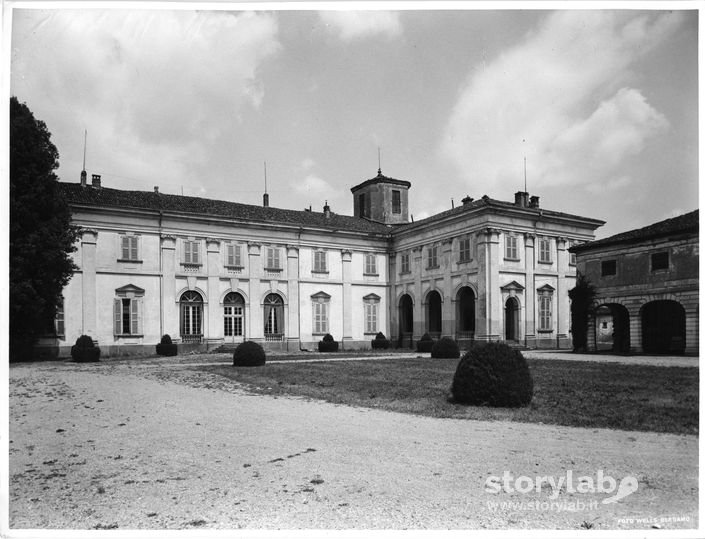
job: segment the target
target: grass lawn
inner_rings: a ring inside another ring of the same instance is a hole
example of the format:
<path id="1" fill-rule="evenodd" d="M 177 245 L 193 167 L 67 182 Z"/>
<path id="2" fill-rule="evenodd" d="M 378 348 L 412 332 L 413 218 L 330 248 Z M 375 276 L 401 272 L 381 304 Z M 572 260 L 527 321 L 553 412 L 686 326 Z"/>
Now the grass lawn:
<path id="1" fill-rule="evenodd" d="M 528 360 L 534 383 L 534 396 L 530 406 L 518 409 L 480 407 L 451 404 L 447 399 L 458 359 L 399 359 L 306 363 L 299 362 L 270 364 L 260 367 L 204 366 L 197 369 L 219 374 L 244 384 L 253 392 L 274 395 L 297 395 L 342 404 L 369 407 L 441 418 L 456 418 L 486 420 L 504 420 L 586 427 L 693 434 L 698 434 L 698 369 L 535 359 Z"/>

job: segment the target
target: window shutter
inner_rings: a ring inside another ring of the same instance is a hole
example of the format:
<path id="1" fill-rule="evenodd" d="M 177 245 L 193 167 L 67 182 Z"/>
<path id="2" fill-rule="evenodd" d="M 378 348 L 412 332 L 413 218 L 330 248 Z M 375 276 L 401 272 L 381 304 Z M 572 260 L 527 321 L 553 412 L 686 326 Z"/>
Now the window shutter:
<path id="1" fill-rule="evenodd" d="M 236 265 L 235 264 L 235 259 L 234 261 L 235 256 L 234 254 L 235 246 L 231 244 L 227 244 L 227 265 L 232 266 Z"/>
<path id="2" fill-rule="evenodd" d="M 124 260 L 129 258 L 129 240 L 128 236 L 121 236 L 121 249 L 122 253 L 121 258 Z"/>
<path id="3" fill-rule="evenodd" d="M 191 242 L 187 240 L 188 241 L 184 241 L 184 262 L 186 263 L 190 263 L 191 261 Z"/>
<path id="4" fill-rule="evenodd" d="M 138 237 L 134 236 L 130 237 L 129 238 L 131 246 L 130 259 L 133 260 L 137 260 L 138 258 Z"/>
<path id="5" fill-rule="evenodd" d="M 121 309 L 122 305 L 121 299 L 114 299 L 114 335 L 118 335 L 122 334 L 121 313 Z"/>
<path id="6" fill-rule="evenodd" d="M 196 241 L 197 242 L 192 242 L 192 262 L 197 265 L 200 261 L 199 251 L 200 243 Z"/>
<path id="7" fill-rule="evenodd" d="M 140 306 L 141 300 L 137 299 L 131 299 L 130 310 L 131 334 L 135 335 L 141 334 L 140 327 L 141 329 L 140 310 L 141 312 Z"/>

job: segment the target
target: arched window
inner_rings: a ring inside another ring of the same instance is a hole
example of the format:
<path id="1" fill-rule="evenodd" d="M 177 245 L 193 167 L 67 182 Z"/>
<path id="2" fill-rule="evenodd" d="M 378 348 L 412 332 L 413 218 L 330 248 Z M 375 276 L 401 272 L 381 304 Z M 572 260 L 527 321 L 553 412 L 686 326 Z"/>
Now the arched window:
<path id="1" fill-rule="evenodd" d="M 264 314 L 264 332 L 265 340 L 270 341 L 279 341 L 283 340 L 284 334 L 284 320 L 283 299 L 277 294 L 270 294 L 265 297 L 263 306 Z"/>
<path id="2" fill-rule="evenodd" d="M 439 338 L 442 331 L 442 298 L 438 291 L 432 290 L 427 296 L 426 302 L 427 302 L 426 310 L 427 318 L 426 322 L 427 332 L 434 338 Z"/>
<path id="3" fill-rule="evenodd" d="M 460 288 L 457 294 L 456 309 L 456 328 L 457 338 L 467 339 L 474 337 L 475 325 L 475 295 L 473 289 L 467 286 Z"/>
<path id="4" fill-rule="evenodd" d="M 224 332 L 223 334 L 225 338 L 231 338 L 242 337 L 244 334 L 244 299 L 239 293 L 231 292 L 226 295 L 223 301 L 224 327 Z"/>
<path id="5" fill-rule="evenodd" d="M 200 342 L 202 335 L 203 301 L 202 297 L 197 291 L 185 291 L 180 298 L 180 313 L 181 315 L 180 328 L 181 337 L 184 342 Z"/>

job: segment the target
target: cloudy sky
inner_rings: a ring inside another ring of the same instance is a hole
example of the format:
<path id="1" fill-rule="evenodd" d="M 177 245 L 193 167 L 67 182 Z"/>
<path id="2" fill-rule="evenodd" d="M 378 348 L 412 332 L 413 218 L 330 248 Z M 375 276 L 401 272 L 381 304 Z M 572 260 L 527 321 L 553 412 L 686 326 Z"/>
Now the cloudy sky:
<path id="1" fill-rule="evenodd" d="M 60 180 L 78 182 L 82 166 L 84 130 L 88 131 L 86 170 L 101 174 L 106 187 L 162 191 L 261 204 L 265 162 L 272 206 L 320 210 L 327 199 L 334 212 L 352 214 L 350 187 L 377 175 L 379 147 L 383 174 L 412 182 L 410 208 L 416 220 L 448 208 L 466 195 L 511 200 L 524 183 L 524 157 L 529 193 L 540 196 L 544 208 L 604 219 L 608 224 L 597 232 L 600 238 L 697 208 L 698 170 L 697 11 L 532 10 L 320 11 L 293 10 L 241 12 L 233 4 L 227 11 L 15 9 L 12 26 L 11 91 L 48 125 L 60 154 Z"/>

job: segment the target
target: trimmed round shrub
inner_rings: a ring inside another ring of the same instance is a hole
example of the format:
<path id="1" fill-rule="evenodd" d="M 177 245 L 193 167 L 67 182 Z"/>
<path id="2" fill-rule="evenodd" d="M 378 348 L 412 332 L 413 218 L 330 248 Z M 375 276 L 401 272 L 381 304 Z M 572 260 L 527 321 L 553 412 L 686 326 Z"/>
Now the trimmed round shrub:
<path id="1" fill-rule="evenodd" d="M 463 356 L 456 369 L 451 389 L 452 401 L 457 403 L 498 407 L 521 407 L 529 404 L 533 395 L 533 381 L 526 361 L 521 352 L 503 343 L 492 342 L 474 347 Z"/>
<path id="2" fill-rule="evenodd" d="M 172 342 L 170 335 L 166 334 L 162 336 L 160 343 L 156 345 L 156 351 L 158 355 L 167 356 L 177 356 L 177 345 Z"/>
<path id="3" fill-rule="evenodd" d="M 432 351 L 432 349 L 434 342 L 428 333 L 425 333 L 417 343 L 417 352 L 427 353 Z"/>
<path id="4" fill-rule="evenodd" d="M 81 335 L 71 349 L 71 357 L 76 362 L 92 362 L 99 361 L 100 355 L 100 348 L 96 347 L 91 337 L 86 335 Z"/>
<path id="5" fill-rule="evenodd" d="M 323 339 L 318 343 L 318 348 L 319 352 L 337 352 L 339 348 L 339 342 L 335 341 L 332 335 L 328 333 L 328 334 L 324 335 Z"/>
<path id="6" fill-rule="evenodd" d="M 460 358 L 460 350 L 456 341 L 450 337 L 443 337 L 434 343 L 431 350 L 431 358 Z"/>
<path id="7" fill-rule="evenodd" d="M 382 332 L 379 332 L 376 336 L 371 342 L 372 348 L 375 349 L 387 349 L 390 345 L 390 341 L 386 338 Z"/>
<path id="8" fill-rule="evenodd" d="M 244 341 L 238 345 L 233 354 L 233 366 L 261 366 L 265 364 L 266 360 L 265 352 L 261 345 L 253 341 Z"/>

